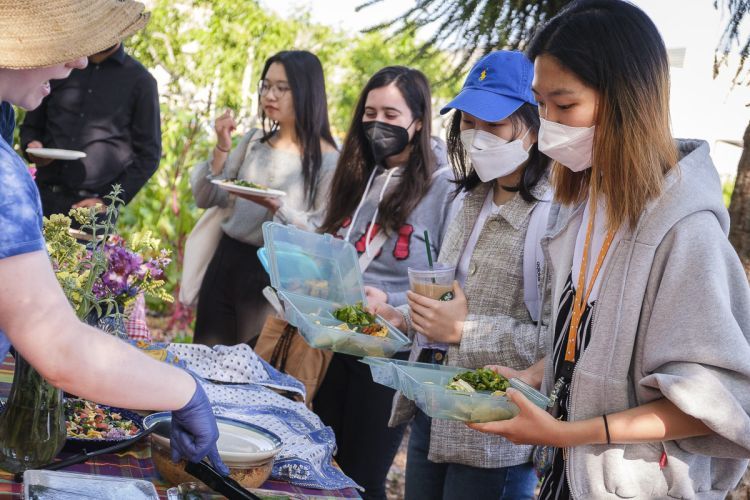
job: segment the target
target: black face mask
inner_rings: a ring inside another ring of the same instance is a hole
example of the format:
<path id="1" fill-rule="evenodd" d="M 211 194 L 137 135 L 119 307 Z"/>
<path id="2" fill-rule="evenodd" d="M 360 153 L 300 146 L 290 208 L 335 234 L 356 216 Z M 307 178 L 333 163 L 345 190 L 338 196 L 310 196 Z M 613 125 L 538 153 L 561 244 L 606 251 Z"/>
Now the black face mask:
<path id="1" fill-rule="evenodd" d="M 405 149 L 409 142 L 409 137 L 407 128 L 378 121 L 369 121 L 363 123 L 364 130 L 369 142 L 371 151 L 377 164 L 382 162 L 385 158 L 399 154 Z"/>

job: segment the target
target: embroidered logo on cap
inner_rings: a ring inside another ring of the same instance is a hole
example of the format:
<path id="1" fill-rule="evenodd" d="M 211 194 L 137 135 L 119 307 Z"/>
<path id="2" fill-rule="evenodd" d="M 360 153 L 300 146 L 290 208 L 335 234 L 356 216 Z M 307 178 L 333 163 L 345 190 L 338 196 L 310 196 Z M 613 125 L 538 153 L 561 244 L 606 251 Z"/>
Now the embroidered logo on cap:
<path id="1" fill-rule="evenodd" d="M 482 81 L 486 78 L 487 74 L 487 71 L 488 70 L 484 69 L 481 74 L 479 78 L 480 81 Z"/>

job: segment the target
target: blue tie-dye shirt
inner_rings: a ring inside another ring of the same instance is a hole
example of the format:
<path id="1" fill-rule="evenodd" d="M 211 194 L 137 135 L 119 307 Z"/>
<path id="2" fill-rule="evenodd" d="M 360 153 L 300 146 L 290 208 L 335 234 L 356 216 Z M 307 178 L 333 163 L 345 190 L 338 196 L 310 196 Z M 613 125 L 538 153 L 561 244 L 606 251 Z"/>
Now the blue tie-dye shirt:
<path id="1" fill-rule="evenodd" d="M 38 191 L 25 163 L 4 140 L 0 138 L 0 259 L 31 252 L 45 250 L 45 245 L 42 233 L 42 210 Z M 0 330 L 0 362 L 5 356 L 11 345 L 4 333 Z"/>

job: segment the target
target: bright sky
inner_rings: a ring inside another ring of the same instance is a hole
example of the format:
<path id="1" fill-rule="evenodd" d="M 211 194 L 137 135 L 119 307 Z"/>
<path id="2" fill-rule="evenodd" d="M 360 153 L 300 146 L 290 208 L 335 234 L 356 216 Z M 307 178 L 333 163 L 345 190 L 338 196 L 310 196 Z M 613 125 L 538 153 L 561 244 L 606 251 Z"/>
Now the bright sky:
<path id="1" fill-rule="evenodd" d="M 684 67 L 672 69 L 672 121 L 674 136 L 702 138 L 710 142 L 717 167 L 722 175 L 734 173 L 741 148 L 727 145 L 724 140 L 740 140 L 750 117 L 750 87 L 746 86 L 732 89 L 728 81 L 733 68 L 727 70 L 716 80 L 712 79 L 713 52 L 721 35 L 721 30 L 726 21 L 726 15 L 714 9 L 712 0 L 634 0 L 654 21 L 661 33 L 668 48 L 686 48 Z M 313 21 L 354 32 L 396 16 L 413 4 L 413 0 L 386 0 L 356 13 L 354 8 L 365 0 L 260 0 L 284 17 L 303 10 L 310 11 Z"/>

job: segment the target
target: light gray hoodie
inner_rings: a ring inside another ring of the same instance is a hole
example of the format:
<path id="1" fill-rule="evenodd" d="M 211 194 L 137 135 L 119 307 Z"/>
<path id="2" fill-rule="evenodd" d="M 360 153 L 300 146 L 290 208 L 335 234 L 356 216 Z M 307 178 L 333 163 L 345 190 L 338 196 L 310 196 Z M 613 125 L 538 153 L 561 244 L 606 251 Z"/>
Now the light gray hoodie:
<path id="1" fill-rule="evenodd" d="M 635 230 L 625 235 L 612 256 L 595 308 L 590 343 L 577 364 L 572 378 L 570 420 L 581 420 L 623 410 L 665 397 L 686 413 L 703 421 L 715 434 L 709 436 L 654 443 L 626 445 L 590 445 L 571 448 L 567 464 L 571 495 L 577 499 L 655 498 L 682 498 L 721 499 L 735 486 L 746 469 L 750 452 L 750 287 L 738 257 L 728 241 L 729 216 L 723 204 L 719 179 L 709 156 L 709 146 L 703 141 L 679 140 L 680 157 L 679 168 L 667 177 L 664 194 L 645 210 Z M 551 209 L 548 234 L 543 243 L 552 276 L 553 304 L 558 304 L 565 281 L 571 270 L 575 241 L 584 206 L 570 208 L 555 206 Z M 548 392 L 553 382 L 551 360 L 548 355 L 543 391 Z M 667 455 L 667 465 L 662 470 L 658 464 L 663 451 Z"/>

